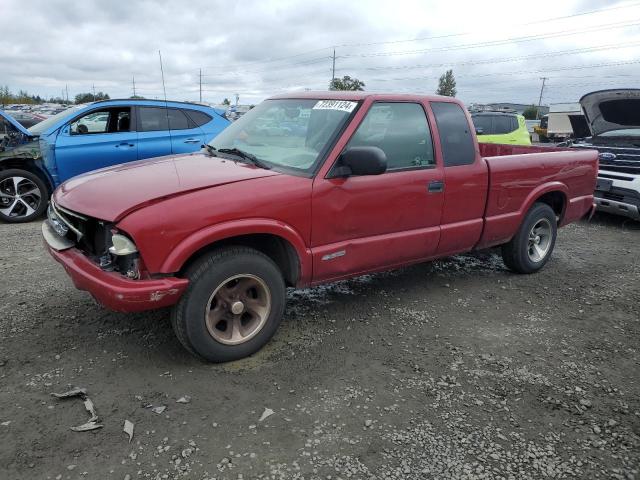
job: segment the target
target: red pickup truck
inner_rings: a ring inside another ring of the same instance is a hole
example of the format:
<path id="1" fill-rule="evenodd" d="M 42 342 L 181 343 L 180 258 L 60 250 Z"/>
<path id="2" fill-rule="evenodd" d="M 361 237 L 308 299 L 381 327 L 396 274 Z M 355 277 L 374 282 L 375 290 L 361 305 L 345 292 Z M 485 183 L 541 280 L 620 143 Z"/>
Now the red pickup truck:
<path id="1" fill-rule="evenodd" d="M 550 258 L 558 228 L 591 213 L 599 158 L 596 151 L 478 144 L 469 115 L 461 102 L 449 97 L 370 94 L 362 92 L 306 92 L 274 97 L 261 103 L 221 133 L 199 153 L 164 157 L 103 169 L 71 179 L 55 190 L 42 231 L 51 255 L 64 266 L 77 288 L 89 291 L 102 305 L 122 312 L 173 306 L 171 317 L 177 337 L 190 352 L 209 361 L 226 361 L 248 356 L 262 347 L 276 331 L 285 310 L 286 287 L 306 287 L 473 250 L 501 245 L 505 266 L 519 273 L 537 272 Z"/>

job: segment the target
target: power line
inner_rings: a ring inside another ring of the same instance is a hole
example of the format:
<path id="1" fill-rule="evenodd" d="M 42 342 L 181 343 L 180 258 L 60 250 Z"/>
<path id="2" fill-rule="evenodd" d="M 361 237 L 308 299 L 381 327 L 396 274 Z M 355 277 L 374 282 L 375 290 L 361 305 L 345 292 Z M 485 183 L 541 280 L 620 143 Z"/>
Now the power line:
<path id="1" fill-rule="evenodd" d="M 590 33 L 598 31 L 630 27 L 640 25 L 637 19 L 633 19 L 635 23 L 617 22 L 595 26 L 584 29 L 565 30 L 560 32 L 550 32 L 550 33 L 509 38 L 468 44 L 454 45 L 447 46 L 405 51 L 385 52 L 376 52 L 372 53 L 344 55 L 338 58 L 352 58 L 356 57 L 360 58 L 369 57 L 383 57 L 401 55 L 409 55 L 430 52 L 440 52 L 497 46 L 506 44 L 527 42 L 531 41 L 568 36 L 584 33 Z"/>
<path id="2" fill-rule="evenodd" d="M 463 32 L 459 33 L 449 34 L 435 36 L 423 37 L 401 40 L 363 43 L 356 43 L 337 45 L 335 47 L 356 47 L 365 46 L 384 45 L 422 41 L 447 38 L 470 35 L 477 32 Z M 608 8 L 599 9 L 546 19 L 511 25 L 515 27 L 526 26 L 560 20 L 610 11 L 629 8 L 640 5 L 640 2 L 634 2 L 634 3 Z"/>
<path id="3" fill-rule="evenodd" d="M 248 65 L 271 63 L 297 58 L 313 53 L 329 50 L 336 48 L 368 46 L 415 42 L 455 37 L 460 36 L 470 35 L 478 32 L 461 32 L 450 34 L 409 39 L 364 43 L 347 43 L 328 46 L 305 51 L 292 55 L 240 63 L 223 65 L 211 65 L 203 67 L 205 68 L 228 69 L 242 68 Z M 524 26 L 550 22 L 564 19 L 595 14 L 611 11 L 630 8 L 640 5 L 640 2 L 633 3 L 607 8 L 593 10 L 567 15 L 549 18 L 521 24 L 517 24 L 514 26 Z"/>
<path id="4" fill-rule="evenodd" d="M 396 66 L 356 67 L 351 67 L 353 69 L 368 71 L 377 71 L 382 70 L 386 71 L 411 70 L 426 68 L 434 68 L 454 66 L 470 66 L 517 61 L 528 60 L 538 58 L 545 58 L 569 54 L 588 53 L 613 49 L 621 49 L 634 47 L 640 45 L 640 41 L 635 43 L 623 44 L 616 43 L 607 45 L 550 52 L 522 56 L 506 57 L 496 57 L 484 60 L 476 60 L 457 62 L 451 62 L 435 64 L 421 64 Z M 341 70 L 346 70 L 350 67 L 346 67 Z"/>

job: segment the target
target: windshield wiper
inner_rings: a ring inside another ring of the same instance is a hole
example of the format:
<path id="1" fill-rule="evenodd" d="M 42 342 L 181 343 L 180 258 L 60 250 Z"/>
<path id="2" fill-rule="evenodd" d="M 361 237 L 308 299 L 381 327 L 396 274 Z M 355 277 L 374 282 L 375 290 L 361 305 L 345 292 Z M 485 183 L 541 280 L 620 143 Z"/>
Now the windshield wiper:
<path id="1" fill-rule="evenodd" d="M 217 152 L 225 154 L 230 154 L 241 158 L 248 161 L 252 164 L 260 168 L 267 169 L 267 170 L 272 168 L 267 165 L 256 157 L 255 155 L 249 153 L 236 148 L 223 148 L 221 149 L 216 149 L 216 153 Z"/>
<path id="2" fill-rule="evenodd" d="M 205 147 L 210 154 L 215 156 L 221 154 L 226 155 L 230 155 L 234 157 L 238 157 L 243 160 L 245 160 L 254 165 L 260 168 L 269 170 L 271 167 L 260 160 L 255 156 L 247 152 L 245 152 L 236 148 L 227 148 L 217 149 L 211 145 L 205 143 Z"/>

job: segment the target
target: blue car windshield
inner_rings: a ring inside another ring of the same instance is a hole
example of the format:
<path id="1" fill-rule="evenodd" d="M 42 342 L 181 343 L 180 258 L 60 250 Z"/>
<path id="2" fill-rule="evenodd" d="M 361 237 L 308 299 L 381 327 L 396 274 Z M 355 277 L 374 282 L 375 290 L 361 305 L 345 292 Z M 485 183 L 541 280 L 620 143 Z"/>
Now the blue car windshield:
<path id="1" fill-rule="evenodd" d="M 86 105 L 77 105 L 69 108 L 38 123 L 34 125 L 27 130 L 35 136 L 38 136 L 59 122 L 67 117 L 71 118 L 79 109 L 86 107 Z"/>
<path id="2" fill-rule="evenodd" d="M 303 175 L 312 173 L 320 158 L 341 130 L 356 107 L 358 102 L 314 99 L 275 99 L 265 101 L 252 109 L 214 138 L 209 144 L 219 151 L 238 149 L 253 156 L 268 167 L 276 169 L 280 168 L 294 173 L 298 172 Z"/>

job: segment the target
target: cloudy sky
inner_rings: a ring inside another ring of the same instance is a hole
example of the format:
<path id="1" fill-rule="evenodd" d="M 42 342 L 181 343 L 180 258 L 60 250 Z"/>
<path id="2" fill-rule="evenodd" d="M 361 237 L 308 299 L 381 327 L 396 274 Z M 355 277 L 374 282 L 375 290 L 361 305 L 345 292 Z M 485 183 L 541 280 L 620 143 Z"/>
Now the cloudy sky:
<path id="1" fill-rule="evenodd" d="M 331 78 L 333 48 L 336 53 L 336 76 L 349 75 L 363 80 L 370 91 L 434 93 L 439 75 L 451 67 L 457 79 L 458 97 L 467 102 L 538 102 L 542 76 L 548 78 L 542 103 L 574 102 L 585 92 L 604 88 L 640 87 L 640 1 L 538 0 L 534 2 L 500 1 L 346 1 L 342 0 L 302 1 L 237 1 L 193 0 L 189 1 L 85 0 L 75 2 L 51 0 L 0 0 L 0 84 L 42 95 L 57 96 L 68 86 L 69 96 L 95 88 L 117 98 L 131 96 L 133 76 L 138 94 L 151 98 L 163 97 L 158 52 L 162 51 L 167 97 L 176 100 L 198 100 L 201 69 L 203 101 L 216 103 L 239 94 L 241 103 L 255 103 L 272 94 L 301 89 L 326 89 Z"/>

